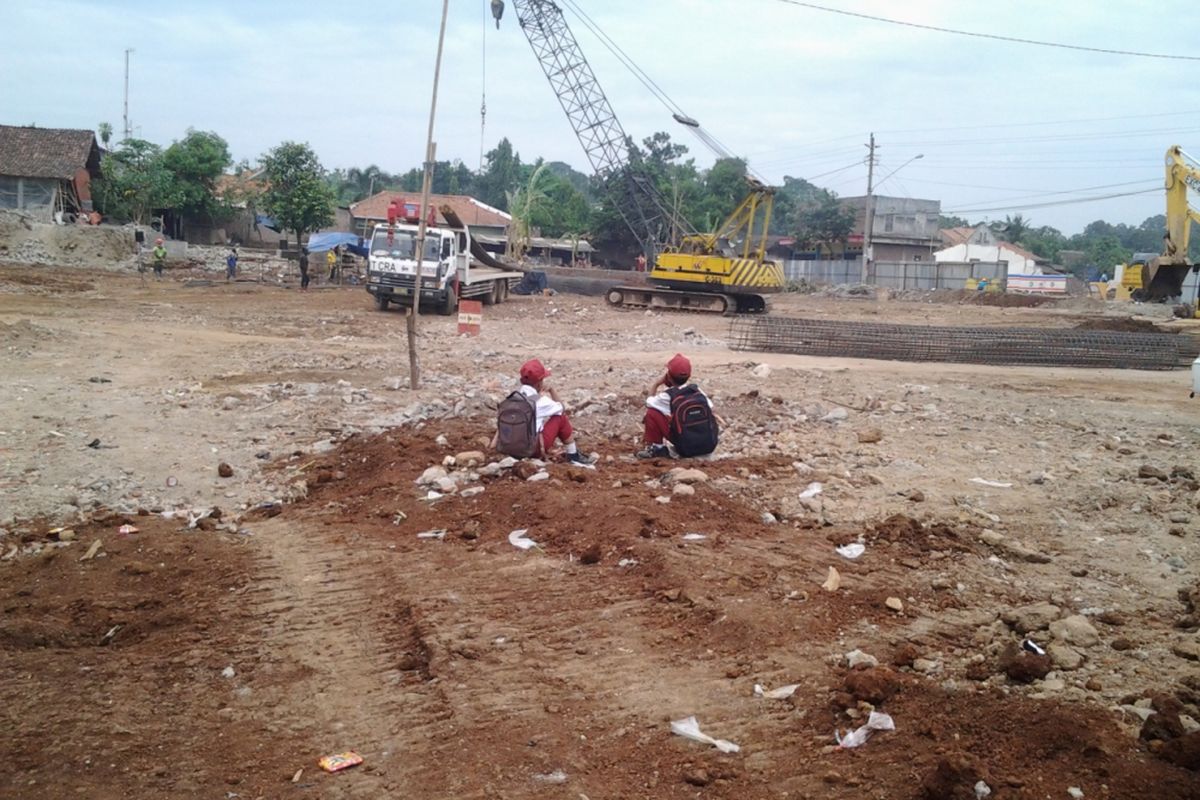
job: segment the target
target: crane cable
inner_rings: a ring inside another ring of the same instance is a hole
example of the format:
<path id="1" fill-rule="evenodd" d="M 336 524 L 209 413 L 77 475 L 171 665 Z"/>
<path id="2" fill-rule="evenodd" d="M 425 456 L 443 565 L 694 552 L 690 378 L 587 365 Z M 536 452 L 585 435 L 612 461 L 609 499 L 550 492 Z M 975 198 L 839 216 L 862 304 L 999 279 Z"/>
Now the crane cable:
<path id="1" fill-rule="evenodd" d="M 564 6 L 570 9 L 584 25 L 618 61 L 630 71 L 634 76 L 671 114 L 674 119 L 686 128 L 718 158 L 731 159 L 738 158 L 714 135 L 705 129 L 677 103 L 584 11 L 578 5 L 574 0 L 561 0 Z M 746 164 L 747 171 L 766 183 L 765 179 Z"/>
<path id="2" fill-rule="evenodd" d="M 488 17 L 488 7 L 485 2 L 483 9 L 481 51 L 481 102 L 480 113 L 481 121 L 479 167 L 479 171 L 482 175 L 484 165 L 486 115 L 486 60 L 487 56 L 486 49 L 486 44 Z"/>

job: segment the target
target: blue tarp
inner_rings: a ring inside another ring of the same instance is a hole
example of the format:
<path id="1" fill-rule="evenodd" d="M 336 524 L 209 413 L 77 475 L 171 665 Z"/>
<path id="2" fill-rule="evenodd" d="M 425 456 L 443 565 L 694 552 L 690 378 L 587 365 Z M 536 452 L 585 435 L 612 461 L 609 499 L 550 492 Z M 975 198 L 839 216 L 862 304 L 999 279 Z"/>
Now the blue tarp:
<path id="1" fill-rule="evenodd" d="M 368 256 L 368 250 L 361 237 L 353 233 L 339 232 L 319 232 L 310 235 L 307 244 L 308 249 L 311 253 L 324 252 L 340 246 L 356 255 L 363 257 Z"/>
<path id="2" fill-rule="evenodd" d="M 264 227 L 279 232 L 277 224 L 273 218 L 263 214 L 258 214 L 255 219 L 256 225 Z"/>

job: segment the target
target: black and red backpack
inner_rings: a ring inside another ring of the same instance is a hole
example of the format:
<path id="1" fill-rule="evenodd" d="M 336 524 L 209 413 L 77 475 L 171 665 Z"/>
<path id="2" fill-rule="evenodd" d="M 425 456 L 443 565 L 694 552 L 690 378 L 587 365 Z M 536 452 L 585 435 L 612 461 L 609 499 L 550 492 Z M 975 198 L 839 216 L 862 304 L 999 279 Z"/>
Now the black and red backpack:
<path id="1" fill-rule="evenodd" d="M 719 438 L 718 424 L 706 397 L 695 384 L 690 384 L 685 386 L 669 388 L 671 414 L 668 437 L 681 457 L 692 457 L 710 454 L 716 449 Z"/>

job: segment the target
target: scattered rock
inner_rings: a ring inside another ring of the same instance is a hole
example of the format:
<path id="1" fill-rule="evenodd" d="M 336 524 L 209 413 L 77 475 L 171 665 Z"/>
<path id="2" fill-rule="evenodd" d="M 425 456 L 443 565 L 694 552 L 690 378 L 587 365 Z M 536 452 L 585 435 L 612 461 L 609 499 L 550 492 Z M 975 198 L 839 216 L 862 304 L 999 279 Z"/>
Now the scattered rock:
<path id="1" fill-rule="evenodd" d="M 779 521 L 774 514 L 770 512 L 762 512 L 761 519 L 762 523 L 768 525 L 775 524 Z"/>
<path id="2" fill-rule="evenodd" d="M 447 476 L 439 478 L 433 483 L 433 487 L 444 494 L 450 494 L 455 493 L 458 489 L 457 481 L 453 478 Z"/>
<path id="3" fill-rule="evenodd" d="M 1048 628 L 1050 623 L 1060 618 L 1061 610 L 1058 606 L 1048 603 L 1037 603 L 1007 610 L 1001 614 L 1001 619 L 1018 633 L 1026 634 Z"/>
<path id="4" fill-rule="evenodd" d="M 870 428 L 865 430 L 858 432 L 857 437 L 859 443 L 864 444 L 877 443 L 883 440 L 883 431 L 879 428 Z"/>
<path id="5" fill-rule="evenodd" d="M 832 423 L 846 420 L 849 416 L 849 412 L 844 408 L 838 407 L 833 409 L 820 418 L 820 421 Z"/>
<path id="6" fill-rule="evenodd" d="M 1192 640 L 1187 640 L 1174 644 L 1171 649 L 1175 655 L 1186 660 L 1193 661 L 1200 661 L 1200 641 Z"/>
<path id="7" fill-rule="evenodd" d="M 1092 647 L 1099 643 L 1100 639 L 1097 631 L 1086 618 L 1080 615 L 1074 615 L 1050 624 L 1049 629 L 1052 636 L 1061 641 L 1081 647 Z"/>
<path id="8" fill-rule="evenodd" d="M 911 667 L 919 655 L 919 651 L 915 645 L 908 641 L 897 648 L 892 657 L 892 664 L 897 667 Z"/>
<path id="9" fill-rule="evenodd" d="M 899 597 L 891 596 L 885 600 L 885 606 L 889 609 L 895 612 L 903 612 L 904 608 L 903 602 Z"/>
<path id="10" fill-rule="evenodd" d="M 445 434 L 439 434 L 435 440 L 435 444 L 440 447 L 445 447 L 449 445 L 449 441 Z"/>
<path id="11" fill-rule="evenodd" d="M 683 780 L 688 784 L 699 787 L 704 787 L 709 785 L 712 781 L 710 774 L 703 768 L 686 769 L 683 774 Z"/>
<path id="12" fill-rule="evenodd" d="M 483 463 L 488 459 L 482 451 L 475 451 L 466 451 L 455 455 L 455 461 L 457 466 L 462 467 L 472 467 Z"/>
<path id="13" fill-rule="evenodd" d="M 234 472 L 232 467 L 227 462 L 221 462 L 218 464 L 217 471 L 220 478 L 229 478 L 233 476 Z"/>
<path id="14" fill-rule="evenodd" d="M 598 543 L 594 543 L 585 549 L 580 555 L 580 563 L 587 565 L 593 565 L 599 563 L 602 557 L 601 547 Z"/>
<path id="15" fill-rule="evenodd" d="M 918 797 L 922 800 L 982 800 L 989 792 L 981 796 L 975 787 L 982 783 L 986 787 L 985 775 L 978 764 L 966 755 L 953 755 L 939 760 L 931 773 L 923 779 Z"/>
<path id="16" fill-rule="evenodd" d="M 1057 642 L 1052 642 L 1045 648 L 1046 652 L 1055 666 L 1060 669 L 1067 670 L 1074 670 L 1082 666 L 1084 659 L 1082 655 L 1070 647 Z"/>
<path id="17" fill-rule="evenodd" d="M 751 374 L 755 377 L 761 379 L 765 379 L 769 377 L 771 373 L 771 369 L 769 365 L 764 363 L 760 363 L 751 369 Z"/>
<path id="18" fill-rule="evenodd" d="M 840 574 L 837 569 L 832 566 L 828 568 L 828 574 L 826 579 L 821 588 L 829 592 L 835 592 L 840 588 L 841 582 Z"/>
<path id="19" fill-rule="evenodd" d="M 695 494 L 695 490 L 692 485 L 684 483 L 679 483 L 674 486 L 672 493 L 677 496 L 691 496 Z"/>
<path id="20" fill-rule="evenodd" d="M 548 480 L 550 476 L 548 472 L 544 470 L 541 470 L 528 477 L 526 482 L 539 482 Z"/>
<path id="21" fill-rule="evenodd" d="M 949 579 L 945 577 L 937 577 L 931 580 L 931 587 L 935 590 L 943 591 L 952 589 L 954 587 L 954 583 Z"/>
<path id="22" fill-rule="evenodd" d="M 878 666 L 878 661 L 875 657 L 856 649 L 845 654 L 847 665 L 851 670 L 861 666 L 873 667 Z"/>
<path id="23" fill-rule="evenodd" d="M 419 478 L 415 481 L 418 485 L 427 486 L 435 485 L 437 481 L 447 477 L 447 472 L 442 466 L 431 466 L 425 470 Z"/>
<path id="24" fill-rule="evenodd" d="M 519 461 L 512 468 L 513 474 L 518 478 L 522 480 L 527 480 L 541 471 L 537 465 L 529 461 Z"/>
<path id="25" fill-rule="evenodd" d="M 1112 641 L 1111 646 L 1113 650 L 1120 652 L 1128 651 L 1135 647 L 1134 643 L 1125 638 L 1117 638 Z"/>
<path id="26" fill-rule="evenodd" d="M 685 483 L 689 484 L 696 483 L 703 483 L 709 480 L 708 475 L 700 469 L 677 467 L 672 469 L 667 473 L 666 478 L 667 482 L 672 484 Z"/>
<path id="27" fill-rule="evenodd" d="M 1162 758 L 1172 764 L 1195 772 L 1200 770 L 1200 732 L 1192 732 L 1166 743 L 1158 754 Z"/>
<path id="28" fill-rule="evenodd" d="M 1167 483 L 1170 479 L 1169 473 L 1158 467 L 1146 464 L 1141 466 L 1138 471 L 1138 477 L 1148 479 L 1156 479 Z"/>
<path id="29" fill-rule="evenodd" d="M 905 496 L 909 501 L 916 503 L 924 502 L 926 498 L 925 494 L 919 490 L 910 490 Z"/>
<path id="30" fill-rule="evenodd" d="M 923 674 L 932 674 L 941 670 L 941 663 L 935 660 L 923 658 L 915 658 L 912 664 L 912 669 Z"/>
<path id="31" fill-rule="evenodd" d="M 222 409 L 227 411 L 235 409 L 240 403 L 239 398 L 232 396 L 227 396 L 222 399 Z"/>
<path id="32" fill-rule="evenodd" d="M 1038 655 L 1021 649 L 1010 643 L 1001 654 L 999 662 L 1000 670 L 1006 674 L 1010 679 L 1019 683 L 1031 683 L 1036 680 L 1042 680 L 1051 670 L 1053 666 L 1049 655 Z"/>
<path id="33" fill-rule="evenodd" d="M 895 694 L 901 688 L 902 682 L 900 675 L 886 667 L 871 667 L 849 672 L 843 682 L 843 689 L 856 700 L 863 701 L 876 705 L 883 703 Z"/>

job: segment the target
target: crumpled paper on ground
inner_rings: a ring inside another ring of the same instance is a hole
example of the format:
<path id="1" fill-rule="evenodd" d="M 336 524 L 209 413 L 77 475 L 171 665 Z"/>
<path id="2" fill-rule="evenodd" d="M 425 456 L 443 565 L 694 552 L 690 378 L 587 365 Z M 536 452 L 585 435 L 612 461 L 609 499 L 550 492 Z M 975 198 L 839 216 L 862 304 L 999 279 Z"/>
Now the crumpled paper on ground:
<path id="1" fill-rule="evenodd" d="M 895 730 L 894 720 L 889 715 L 879 712 L 871 711 L 867 723 L 848 733 L 843 737 L 835 730 L 835 739 L 839 747 L 846 748 L 854 748 L 863 745 L 874 731 Z"/>
<path id="2" fill-rule="evenodd" d="M 791 696 L 799 686 L 799 684 L 788 685 L 779 687 L 773 690 L 765 690 L 763 686 L 756 684 L 754 686 L 754 695 L 769 699 L 785 699 Z"/>
<path id="3" fill-rule="evenodd" d="M 695 741 L 714 746 L 722 752 L 727 753 L 739 752 L 740 748 L 737 744 L 723 739 L 715 739 L 703 733 L 695 716 L 690 717 L 670 722 L 670 728 L 673 733 Z"/>

